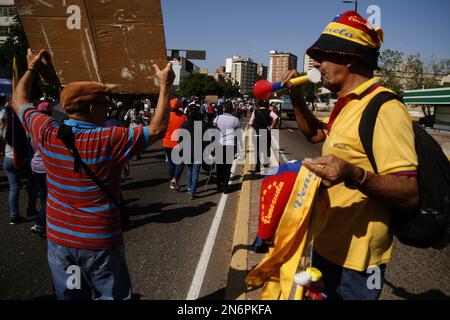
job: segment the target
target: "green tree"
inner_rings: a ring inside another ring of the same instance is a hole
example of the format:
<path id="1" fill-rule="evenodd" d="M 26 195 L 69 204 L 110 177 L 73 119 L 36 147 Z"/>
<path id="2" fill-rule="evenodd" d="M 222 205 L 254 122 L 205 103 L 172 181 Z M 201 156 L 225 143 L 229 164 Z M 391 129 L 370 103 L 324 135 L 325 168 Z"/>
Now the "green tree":
<path id="1" fill-rule="evenodd" d="M 223 97 L 226 98 L 240 97 L 241 95 L 240 91 L 239 90 L 240 88 L 238 84 L 234 84 L 232 81 L 228 80 L 219 79 L 218 83 L 219 91 L 218 90 L 218 95 Z"/>
<path id="2" fill-rule="evenodd" d="M 432 63 L 426 64 L 420 54 L 418 53 L 405 57 L 401 51 L 387 49 L 382 52 L 379 59 L 380 70 L 376 74 L 381 77 L 385 85 L 400 94 L 405 90 L 409 90 L 433 88 L 442 87 L 441 81 L 444 76 L 450 74 L 450 59 L 445 59 L 439 60 L 433 59 Z"/>
<path id="3" fill-rule="evenodd" d="M 425 86 L 425 66 L 423 61 L 419 53 L 413 55 L 409 55 L 406 59 L 403 64 L 404 84 L 404 89 L 407 90 L 423 89 Z"/>
<path id="4" fill-rule="evenodd" d="M 395 50 L 388 49 L 381 52 L 379 59 L 379 65 L 380 69 L 377 74 L 381 77 L 383 82 L 385 86 L 400 94 L 403 92 L 402 79 L 402 74 L 403 54 L 402 52 Z"/>
<path id="5" fill-rule="evenodd" d="M 204 74 L 197 73 L 193 73 L 181 79 L 180 88 L 180 93 L 184 96 L 195 96 L 203 98 L 207 95 L 218 95 L 220 90 L 219 86 L 216 80 L 212 77 Z"/>
<path id="6" fill-rule="evenodd" d="M 437 60 L 433 59 L 429 68 L 428 74 L 424 81 L 424 88 L 436 88 L 440 87 L 447 86 L 449 85 L 445 83 L 441 84 L 442 78 L 450 74 L 450 59 L 445 59 Z"/>

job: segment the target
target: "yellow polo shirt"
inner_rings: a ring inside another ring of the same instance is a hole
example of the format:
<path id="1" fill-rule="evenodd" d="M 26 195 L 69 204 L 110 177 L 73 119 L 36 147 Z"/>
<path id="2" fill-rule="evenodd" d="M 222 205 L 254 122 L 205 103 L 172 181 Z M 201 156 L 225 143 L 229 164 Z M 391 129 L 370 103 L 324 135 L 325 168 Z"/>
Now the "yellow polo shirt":
<path id="1" fill-rule="evenodd" d="M 359 271 L 364 271 L 370 266 L 386 263 L 390 260 L 392 249 L 392 236 L 389 232 L 389 213 L 387 207 L 382 203 L 371 199 L 357 190 L 347 189 L 343 183 L 328 189 L 324 193 L 329 199 L 330 206 L 323 209 L 317 214 L 323 228 L 315 239 L 314 249 L 326 259 L 340 266 Z M 412 121 L 404 105 L 395 99 L 383 104 L 379 112 L 374 131 L 373 151 L 379 174 L 384 175 L 416 171 L 418 163 L 414 145 L 414 136 L 412 126 Z M 366 106 L 377 93 L 390 90 L 381 86 L 360 100 L 356 99 L 349 102 L 341 111 L 337 117 L 323 145 L 322 154 L 327 155 L 332 154 L 366 170 L 373 172 L 371 165 L 365 153 L 359 137 L 358 128 L 362 114 Z M 373 78 L 351 92 L 359 95 L 380 79 Z"/>

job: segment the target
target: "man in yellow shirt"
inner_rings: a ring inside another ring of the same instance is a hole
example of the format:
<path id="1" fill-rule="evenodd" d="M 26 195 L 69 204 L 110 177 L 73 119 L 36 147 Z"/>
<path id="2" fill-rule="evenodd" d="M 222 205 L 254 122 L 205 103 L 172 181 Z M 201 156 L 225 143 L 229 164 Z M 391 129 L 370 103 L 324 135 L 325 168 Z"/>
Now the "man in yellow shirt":
<path id="1" fill-rule="evenodd" d="M 329 206 L 317 214 L 323 224 L 323 228 L 315 238 L 313 264 L 322 271 L 325 284 L 325 292 L 331 299 L 377 299 L 380 295 L 384 276 L 385 264 L 390 260 L 392 251 L 392 235 L 389 230 L 390 215 L 387 207 L 395 207 L 408 210 L 418 205 L 419 197 L 416 171 L 418 162 L 415 150 L 412 123 L 405 106 L 395 99 L 383 104 L 379 112 L 374 131 L 373 151 L 378 170 L 376 175 L 364 151 L 358 132 L 359 123 L 364 109 L 377 93 L 390 90 L 382 86 L 380 79 L 373 77 L 383 36 L 381 29 L 375 29 L 356 12 L 350 11 L 336 17 L 326 28 L 317 41 L 308 49 L 307 54 L 314 59 L 314 66 L 321 71 L 323 86 L 339 96 L 328 121 L 320 121 L 308 110 L 299 88 L 289 84 L 289 79 L 299 76 L 298 71 L 290 70 L 285 74 L 283 82 L 289 89 L 299 128 L 308 140 L 313 143 L 324 142 L 322 156 L 312 159 L 304 159 L 303 164 L 323 179 L 323 186 L 327 188 L 325 193 L 329 200 Z"/>

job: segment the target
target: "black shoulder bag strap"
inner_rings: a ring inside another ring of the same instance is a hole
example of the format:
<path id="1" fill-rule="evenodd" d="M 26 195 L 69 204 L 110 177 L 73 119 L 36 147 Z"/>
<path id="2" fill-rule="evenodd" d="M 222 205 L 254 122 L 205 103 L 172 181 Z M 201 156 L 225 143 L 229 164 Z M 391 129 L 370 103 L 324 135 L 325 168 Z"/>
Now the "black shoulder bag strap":
<path id="1" fill-rule="evenodd" d="M 377 94 L 368 104 L 363 112 L 358 129 L 361 142 L 368 158 L 374 170 L 374 172 L 378 174 L 378 170 L 373 153 L 373 137 L 374 129 L 377 118 L 378 113 L 382 105 L 386 102 L 394 99 L 398 100 L 402 102 L 401 98 L 395 94 L 391 92 L 384 91 Z"/>
<path id="2" fill-rule="evenodd" d="M 58 130 L 57 136 L 65 145 L 71 153 L 74 158 L 74 172 L 80 172 L 80 165 L 84 170 L 97 185 L 104 193 L 114 204 L 119 210 L 122 215 L 122 207 L 111 192 L 105 185 L 91 170 L 85 162 L 83 162 L 78 151 L 75 146 L 75 142 L 74 137 L 71 126 L 68 126 L 62 123 Z"/>

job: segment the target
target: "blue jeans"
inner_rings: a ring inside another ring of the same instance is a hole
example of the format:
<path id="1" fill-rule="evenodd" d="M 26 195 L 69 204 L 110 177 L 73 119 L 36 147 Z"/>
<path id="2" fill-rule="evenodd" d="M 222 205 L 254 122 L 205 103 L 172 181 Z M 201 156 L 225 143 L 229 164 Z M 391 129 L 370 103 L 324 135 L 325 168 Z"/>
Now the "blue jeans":
<path id="1" fill-rule="evenodd" d="M 93 250 L 72 248 L 57 244 L 48 239 L 48 261 L 52 274 L 57 299 L 62 300 L 89 300 L 93 297 L 98 300 L 127 300 L 131 299 L 131 282 L 127 266 L 123 244 L 111 250 Z"/>
<path id="2" fill-rule="evenodd" d="M 201 164 L 188 164 L 187 167 L 188 171 L 187 180 L 187 188 L 190 189 L 189 194 L 193 196 L 194 196 L 196 192 L 199 175 L 201 167 Z"/>
<path id="3" fill-rule="evenodd" d="M 337 265 L 327 260 L 314 251 L 312 265 L 320 270 L 322 273 L 325 286 L 323 291 L 330 300 L 377 300 L 381 293 L 384 282 L 385 269 L 386 265 L 380 265 L 377 269 L 381 272 L 377 273 L 371 269 L 369 269 L 364 272 L 357 271 Z M 378 285 L 373 286 L 375 283 L 375 277 L 377 277 Z"/>
<path id="4" fill-rule="evenodd" d="M 179 179 L 183 171 L 184 167 L 184 163 L 178 164 L 179 165 L 174 164 L 174 163 L 172 159 L 172 152 L 173 148 L 164 148 L 166 155 L 166 160 L 169 171 L 170 180 L 171 180 L 175 178 L 176 181 L 179 181 Z"/>
<path id="5" fill-rule="evenodd" d="M 9 157 L 5 157 L 3 165 L 5 173 L 7 177 L 10 187 L 8 200 L 9 208 L 9 212 L 10 219 L 20 216 L 19 204 L 20 188 L 20 184 L 22 176 L 27 176 L 28 205 L 27 212 L 29 216 L 30 214 L 36 212 L 37 189 L 38 189 L 36 180 L 34 178 L 31 174 L 31 170 L 27 168 L 21 169 L 17 169 L 14 165 L 14 160 Z"/>
<path id="6" fill-rule="evenodd" d="M 36 221 L 36 225 L 42 228 L 45 228 L 46 224 L 46 213 L 47 193 L 47 189 L 46 174 L 44 173 L 36 173 L 34 172 L 33 174 L 38 184 L 39 189 L 40 205 L 40 209 L 38 217 Z"/>

